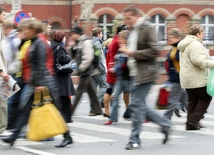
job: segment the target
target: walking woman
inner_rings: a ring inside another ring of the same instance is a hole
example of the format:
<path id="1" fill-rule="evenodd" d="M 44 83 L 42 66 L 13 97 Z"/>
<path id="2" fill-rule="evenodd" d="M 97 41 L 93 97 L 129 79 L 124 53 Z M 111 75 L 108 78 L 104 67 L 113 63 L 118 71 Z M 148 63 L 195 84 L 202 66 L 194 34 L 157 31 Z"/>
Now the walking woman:
<path id="1" fill-rule="evenodd" d="M 25 85 L 22 91 L 20 98 L 20 105 L 18 113 L 17 119 L 14 125 L 14 129 L 11 135 L 1 139 L 5 142 L 8 143 L 12 146 L 17 138 L 23 126 L 27 123 L 34 97 L 34 91 L 41 91 L 46 85 L 49 89 L 55 104 L 58 97 L 58 90 L 55 84 L 54 76 L 47 66 L 47 62 L 49 58 L 51 59 L 48 55 L 47 48 L 48 44 L 45 44 L 37 35 L 43 31 L 43 27 L 41 22 L 30 19 L 23 19 L 19 25 L 19 28 L 23 34 L 26 40 L 31 40 L 31 44 L 27 50 L 22 66 L 23 66 L 23 78 Z M 62 143 L 55 147 L 64 147 L 69 144 L 73 142 L 68 129 L 68 131 L 64 134 L 64 139 Z M 61 113 L 65 120 L 67 120 L 63 114 L 62 110 L 58 107 Z M 60 103 L 60 101 L 57 101 L 58 106 Z"/>
<path id="2" fill-rule="evenodd" d="M 183 40 L 179 42 L 178 47 L 180 51 L 180 77 L 181 87 L 186 89 L 188 95 L 188 99 L 187 112 L 188 112 L 186 126 L 186 130 L 199 130 L 201 125 L 199 123 L 207 109 L 212 99 L 212 97 L 207 94 L 206 90 L 207 84 L 208 68 L 214 68 L 214 61 L 210 59 L 210 56 L 208 50 L 203 46 L 202 41 L 204 36 L 204 32 L 202 27 L 199 25 L 193 24 L 189 29 L 189 33 Z"/>
<path id="3" fill-rule="evenodd" d="M 55 69 L 57 83 L 59 84 L 59 92 L 60 98 L 62 105 L 62 109 L 66 117 L 66 121 L 67 123 L 71 122 L 71 105 L 70 96 L 71 96 L 75 95 L 75 91 L 71 77 L 71 74 L 66 72 L 58 71 L 56 65 L 57 61 L 62 65 L 69 63 L 71 61 L 71 57 L 67 52 L 64 47 L 65 37 L 65 33 L 62 31 L 58 30 L 53 33 L 53 37 L 52 39 L 51 46 L 54 56 L 54 71 Z"/>

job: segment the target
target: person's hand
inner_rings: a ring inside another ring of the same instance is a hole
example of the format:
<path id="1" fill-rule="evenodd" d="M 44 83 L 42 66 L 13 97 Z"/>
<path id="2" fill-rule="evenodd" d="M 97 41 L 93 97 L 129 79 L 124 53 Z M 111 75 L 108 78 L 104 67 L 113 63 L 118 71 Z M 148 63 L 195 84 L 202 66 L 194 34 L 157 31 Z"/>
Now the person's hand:
<path id="1" fill-rule="evenodd" d="M 44 86 L 37 86 L 39 87 L 35 87 L 35 91 L 41 91 L 46 87 Z"/>
<path id="2" fill-rule="evenodd" d="M 5 83 L 7 83 L 9 79 L 9 75 L 3 72 L 1 72 L 1 76 L 2 76 Z"/>
<path id="3" fill-rule="evenodd" d="M 123 53 L 129 55 L 127 56 L 132 56 L 133 51 L 131 51 L 124 47 L 120 48 L 119 51 Z"/>
<path id="4" fill-rule="evenodd" d="M 109 72 L 114 73 L 115 73 L 115 69 L 114 68 L 110 68 L 109 71 Z"/>

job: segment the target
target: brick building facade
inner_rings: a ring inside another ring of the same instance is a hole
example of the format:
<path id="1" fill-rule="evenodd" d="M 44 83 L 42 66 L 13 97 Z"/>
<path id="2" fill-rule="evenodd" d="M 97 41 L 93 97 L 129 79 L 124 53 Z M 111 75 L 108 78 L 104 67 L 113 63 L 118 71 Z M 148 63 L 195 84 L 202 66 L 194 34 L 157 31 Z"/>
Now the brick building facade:
<path id="1" fill-rule="evenodd" d="M 121 13 L 123 9 L 128 5 L 134 5 L 138 6 L 143 16 L 145 16 L 147 20 L 151 21 L 152 25 L 156 28 L 156 31 L 161 45 L 161 53 L 159 59 L 159 64 L 160 72 L 164 74 L 163 66 L 163 62 L 165 59 L 166 54 L 170 48 L 167 44 L 167 33 L 171 28 L 176 27 L 182 29 L 185 33 L 185 27 L 187 22 L 199 23 L 203 25 L 205 30 L 205 38 L 204 42 L 211 52 L 211 55 L 214 55 L 214 0 L 166 0 L 116 0 L 62 0 L 16 0 L 0 0 L 0 4 L 5 7 L 9 11 L 13 9 L 11 2 L 21 2 L 21 9 L 31 13 L 32 16 L 41 20 L 48 20 L 54 29 L 62 29 L 67 32 L 76 25 L 80 25 L 84 28 L 86 32 L 90 32 L 93 27 L 98 26 L 103 27 L 104 35 L 104 40 L 109 37 L 113 36 L 113 27 L 118 23 L 123 23 L 123 16 Z"/>

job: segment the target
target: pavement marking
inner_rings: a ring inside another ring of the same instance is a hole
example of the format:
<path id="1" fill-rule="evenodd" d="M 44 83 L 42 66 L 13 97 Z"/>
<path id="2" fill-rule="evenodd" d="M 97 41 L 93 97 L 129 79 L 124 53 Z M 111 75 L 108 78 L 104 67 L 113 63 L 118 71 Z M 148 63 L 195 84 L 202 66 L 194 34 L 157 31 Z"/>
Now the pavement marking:
<path id="1" fill-rule="evenodd" d="M 71 132 L 72 138 L 73 138 L 75 142 L 84 143 L 89 143 L 104 142 L 113 142 L 117 140 L 103 138 L 94 136 L 90 136 L 88 135 L 82 134 Z M 60 135 L 54 137 L 61 139 L 62 139 L 62 136 Z"/>
<path id="2" fill-rule="evenodd" d="M 56 154 L 51 153 L 38 150 L 30 148 L 23 146 L 15 146 L 15 148 L 22 150 L 26 152 L 32 153 L 38 155 L 58 155 Z"/>
<path id="3" fill-rule="evenodd" d="M 73 127 L 71 128 L 77 128 L 91 130 L 100 132 L 111 133 L 125 136 L 129 136 L 130 134 L 131 129 L 125 129 L 114 127 L 113 127 L 114 125 L 109 126 L 103 125 L 98 125 L 89 123 L 77 122 L 74 121 L 72 124 L 72 125 L 70 124 L 68 125 Z M 140 137 L 140 138 L 151 139 L 161 139 L 163 138 L 163 134 L 161 133 L 157 133 L 145 131 L 143 131 Z M 170 138 L 186 138 L 182 136 L 181 136 L 171 135 Z"/>

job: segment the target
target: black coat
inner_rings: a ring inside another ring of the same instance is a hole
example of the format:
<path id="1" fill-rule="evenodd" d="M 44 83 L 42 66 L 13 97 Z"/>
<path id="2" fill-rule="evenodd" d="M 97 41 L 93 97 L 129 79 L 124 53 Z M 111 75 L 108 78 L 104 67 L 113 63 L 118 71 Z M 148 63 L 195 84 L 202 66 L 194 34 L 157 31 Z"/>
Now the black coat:
<path id="1" fill-rule="evenodd" d="M 71 61 L 71 57 L 66 51 L 64 47 L 61 42 L 52 41 L 51 46 L 54 56 L 54 69 L 56 74 L 56 78 L 60 89 L 59 90 L 59 95 L 62 96 L 69 96 L 76 95 L 75 89 L 73 85 L 72 79 L 71 78 L 71 74 L 66 73 L 62 72 L 57 72 L 56 63 L 57 63 L 56 59 L 62 65 L 66 64 Z"/>

